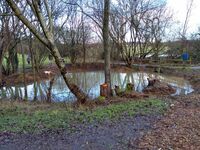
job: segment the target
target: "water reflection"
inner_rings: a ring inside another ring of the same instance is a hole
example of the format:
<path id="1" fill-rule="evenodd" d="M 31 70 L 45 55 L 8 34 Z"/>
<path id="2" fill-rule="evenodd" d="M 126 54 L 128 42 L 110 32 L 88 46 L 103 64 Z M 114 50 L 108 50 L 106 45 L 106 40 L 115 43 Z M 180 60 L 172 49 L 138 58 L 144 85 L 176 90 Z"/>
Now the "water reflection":
<path id="1" fill-rule="evenodd" d="M 191 86 L 188 81 L 187 81 L 182 78 L 167 76 L 163 76 L 156 74 L 138 72 L 128 73 L 120 73 L 114 72 L 110 75 L 112 76 L 111 80 L 112 84 L 112 86 L 117 85 L 121 87 L 119 88 L 125 88 L 126 84 L 129 83 L 133 83 L 135 87 L 135 90 L 140 92 L 146 87 L 148 83 L 147 78 L 156 78 L 162 81 L 170 84 L 174 87 L 176 88 L 176 93 L 173 95 L 187 94 L 192 92 L 193 90 Z M 99 96 L 100 92 L 100 86 L 104 81 L 104 73 L 100 71 L 98 72 L 97 71 L 93 72 L 69 73 L 68 76 L 71 80 L 82 88 L 82 90 L 86 92 L 91 99 L 95 98 Z M 55 81 L 52 88 L 52 100 L 55 101 L 71 101 L 76 100 L 74 96 L 69 90 L 66 86 L 64 81 L 61 76 L 56 76 Z M 35 93 L 34 90 L 34 83 L 29 85 L 27 85 L 28 97 L 29 100 L 33 100 L 35 96 L 36 98 L 40 100 L 45 100 L 47 91 L 50 84 L 50 80 L 44 80 L 46 81 L 37 82 L 36 85 Z M 19 85 L 18 86 L 12 87 L 5 87 L 0 90 L 1 98 L 7 98 L 20 99 L 24 97 L 24 87 Z"/>

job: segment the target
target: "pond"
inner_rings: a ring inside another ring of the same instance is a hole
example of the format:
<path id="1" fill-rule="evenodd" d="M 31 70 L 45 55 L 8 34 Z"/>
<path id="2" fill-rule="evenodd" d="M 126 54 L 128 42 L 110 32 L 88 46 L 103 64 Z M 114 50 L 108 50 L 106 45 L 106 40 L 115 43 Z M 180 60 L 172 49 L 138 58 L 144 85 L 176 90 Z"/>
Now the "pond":
<path id="1" fill-rule="evenodd" d="M 112 72 L 111 75 L 112 86 L 117 85 L 121 87 L 121 88 L 125 88 L 126 84 L 129 83 L 133 83 L 135 86 L 135 90 L 141 92 L 146 87 L 148 83 L 147 78 L 154 78 L 158 79 L 163 82 L 167 83 L 174 87 L 176 91 L 177 92 L 172 95 L 186 95 L 192 92 L 194 92 L 193 91 L 192 87 L 188 81 L 183 78 L 180 77 L 168 76 L 157 74 L 148 73 L 142 72 L 122 73 L 116 72 Z M 102 71 L 96 71 L 92 72 L 84 72 L 68 73 L 68 77 L 75 83 L 85 92 L 86 92 L 91 99 L 97 98 L 100 94 L 100 84 L 104 83 L 104 72 Z M 70 92 L 61 76 L 57 75 L 56 77 L 55 75 L 55 80 L 52 89 L 52 100 L 56 102 L 69 101 L 74 101 L 75 99 L 74 95 Z M 35 83 L 36 89 L 34 93 L 34 83 L 27 85 L 28 97 L 29 100 L 33 100 L 35 94 L 36 96 L 37 94 L 37 99 L 40 100 L 45 100 L 46 98 L 46 94 L 50 84 L 50 79 L 46 80 Z M 15 99 L 24 97 L 24 87 L 21 85 L 17 85 L 14 87 L 5 87 L 0 90 L 1 98 L 11 98 Z"/>

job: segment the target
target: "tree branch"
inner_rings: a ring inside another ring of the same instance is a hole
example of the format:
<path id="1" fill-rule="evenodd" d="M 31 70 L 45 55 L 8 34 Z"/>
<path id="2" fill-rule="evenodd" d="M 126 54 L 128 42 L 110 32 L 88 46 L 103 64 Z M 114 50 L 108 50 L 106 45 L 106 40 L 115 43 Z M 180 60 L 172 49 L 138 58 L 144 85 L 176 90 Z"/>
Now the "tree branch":
<path id="1" fill-rule="evenodd" d="M 48 47 L 48 41 L 40 35 L 36 29 L 30 22 L 22 13 L 18 6 L 17 6 L 13 0 L 6 0 L 6 1 L 14 12 L 15 14 L 25 25 L 40 41 L 45 45 Z"/>

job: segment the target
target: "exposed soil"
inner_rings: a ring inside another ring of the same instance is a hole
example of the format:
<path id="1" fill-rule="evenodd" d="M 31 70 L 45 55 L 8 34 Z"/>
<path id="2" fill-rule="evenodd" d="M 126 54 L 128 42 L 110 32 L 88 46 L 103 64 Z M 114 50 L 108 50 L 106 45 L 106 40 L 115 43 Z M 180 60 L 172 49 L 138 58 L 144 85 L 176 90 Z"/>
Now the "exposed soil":
<path id="1" fill-rule="evenodd" d="M 172 86 L 166 83 L 160 82 L 159 80 L 153 79 L 155 80 L 149 80 L 149 83 L 152 83 L 148 85 L 143 91 L 145 94 L 160 95 L 169 95 L 175 93 L 176 91 Z"/>
<path id="2" fill-rule="evenodd" d="M 149 131 L 138 143 L 138 149 L 146 149 L 155 150 L 159 149 L 188 150 L 195 150 L 200 149 L 200 93 L 200 70 L 193 70 L 186 73 L 182 73 L 178 71 L 172 73 L 173 75 L 184 76 L 188 80 L 189 80 L 195 90 L 193 94 L 182 96 L 171 97 L 166 100 L 171 101 L 171 107 L 162 118 L 162 119 L 153 126 L 153 130 Z"/>
<path id="3" fill-rule="evenodd" d="M 36 72 L 35 79 L 36 77 L 36 81 L 39 81 L 52 78 L 55 75 L 59 73 L 57 67 L 53 65 L 54 66 L 48 66 L 39 70 L 39 72 Z M 6 83 L 6 86 L 11 86 L 23 84 L 24 80 L 23 74 L 21 73 L 16 73 L 5 77 L 4 75 L 3 79 Z M 28 70 L 27 69 L 25 77 L 26 83 L 27 84 L 33 83 L 34 81 L 34 75 L 32 71 Z M 46 74 L 45 71 L 51 71 L 51 73 L 50 74 Z"/>
<path id="4" fill-rule="evenodd" d="M 72 130 L 50 131 L 37 134 L 18 134 L 0 133 L 0 149 L 7 150 L 20 150 L 24 149 L 31 150 L 39 149 L 44 150 L 49 149 L 56 150 L 54 149 L 62 150 L 67 149 L 71 150 L 94 149 L 102 150 L 119 149 L 136 149 L 137 147 L 138 140 L 151 129 L 153 124 L 161 118 L 157 115 L 153 115 L 147 116 L 140 115 L 133 117 L 127 116 L 125 115 L 118 120 L 114 121 L 107 120 L 102 123 L 98 123 L 81 125 L 76 125 L 70 128 Z"/>
<path id="5" fill-rule="evenodd" d="M 159 122 L 154 125 L 154 130 L 149 131 L 148 134 L 143 137 L 139 144 L 139 148 L 142 149 L 171 149 L 176 150 L 174 149 L 189 150 L 195 150 L 200 149 L 200 95 L 198 94 L 192 94 L 194 95 L 186 96 L 180 96 L 175 98 L 174 102 L 175 103 L 171 105 L 171 108 L 166 114 Z"/>
<path id="6" fill-rule="evenodd" d="M 188 78 L 188 79 L 192 85 L 195 90 L 195 94 L 196 93 L 200 94 L 200 75 L 198 74 L 193 76 L 192 76 Z"/>

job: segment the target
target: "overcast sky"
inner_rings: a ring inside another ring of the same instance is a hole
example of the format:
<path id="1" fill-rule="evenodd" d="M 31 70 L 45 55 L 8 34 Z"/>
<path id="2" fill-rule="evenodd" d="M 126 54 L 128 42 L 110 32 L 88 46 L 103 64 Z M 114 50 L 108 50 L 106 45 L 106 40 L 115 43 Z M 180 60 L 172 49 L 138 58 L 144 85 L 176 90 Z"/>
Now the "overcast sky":
<path id="1" fill-rule="evenodd" d="M 182 24 L 183 24 L 186 16 L 187 4 L 192 0 L 167 0 L 167 4 L 170 9 L 172 9 L 174 15 L 174 19 L 177 21 L 178 21 Z M 188 26 L 188 30 L 187 32 L 189 33 L 194 32 L 196 31 L 199 26 L 200 28 L 200 0 L 194 0 L 193 7 L 189 21 Z"/>

